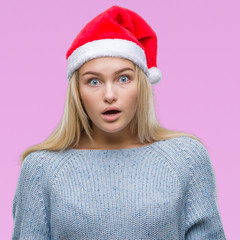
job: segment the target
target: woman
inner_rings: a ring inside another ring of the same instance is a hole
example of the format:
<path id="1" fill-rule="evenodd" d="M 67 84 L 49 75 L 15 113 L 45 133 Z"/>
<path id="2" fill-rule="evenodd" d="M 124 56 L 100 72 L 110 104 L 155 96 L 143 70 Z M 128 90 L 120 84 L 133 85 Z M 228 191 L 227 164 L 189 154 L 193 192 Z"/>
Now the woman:
<path id="1" fill-rule="evenodd" d="M 69 83 L 64 114 L 61 122 L 49 138 L 42 143 L 27 149 L 22 155 L 22 166 L 13 203 L 14 229 L 12 239 L 163 239 L 225 239 L 225 236 L 218 208 L 215 178 L 211 162 L 207 150 L 198 138 L 190 134 L 169 130 L 160 126 L 155 116 L 151 84 L 157 84 L 162 76 L 156 65 L 157 47 L 157 39 L 155 33 L 147 23 L 133 11 L 117 6 L 113 6 L 90 21 L 80 32 L 67 52 L 68 68 L 68 79 Z"/>

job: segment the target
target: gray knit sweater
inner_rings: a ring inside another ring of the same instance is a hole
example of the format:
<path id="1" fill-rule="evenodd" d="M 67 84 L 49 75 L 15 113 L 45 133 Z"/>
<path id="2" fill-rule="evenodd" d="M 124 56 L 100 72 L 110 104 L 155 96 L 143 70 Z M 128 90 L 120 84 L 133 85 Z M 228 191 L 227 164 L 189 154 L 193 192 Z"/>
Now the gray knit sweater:
<path id="1" fill-rule="evenodd" d="M 93 239 L 102 240 L 136 240 L 141 239 L 168 240 L 207 240 L 226 239 L 218 207 L 216 184 L 214 171 L 206 148 L 199 142 L 189 137 L 178 137 L 168 140 L 158 141 L 146 146 L 127 149 L 103 150 L 86 150 L 68 149 L 64 151 L 48 151 L 44 150 L 32 152 L 26 157 L 21 169 L 13 202 L 13 212 L 14 226 L 12 239 L 32 240 L 49 239 L 75 240 L 82 239 L 89 240 Z"/>

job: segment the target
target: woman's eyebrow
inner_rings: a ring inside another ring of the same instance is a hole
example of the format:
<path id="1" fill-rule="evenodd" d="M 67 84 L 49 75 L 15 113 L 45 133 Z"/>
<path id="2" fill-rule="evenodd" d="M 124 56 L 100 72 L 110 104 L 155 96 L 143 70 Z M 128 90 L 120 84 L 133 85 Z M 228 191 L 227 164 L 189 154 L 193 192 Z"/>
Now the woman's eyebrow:
<path id="1" fill-rule="evenodd" d="M 90 71 L 88 71 L 84 73 L 83 72 L 82 76 L 89 74 L 100 76 L 103 75 L 101 73 Z M 134 72 L 135 71 L 131 68 L 127 68 L 129 67 L 121 69 L 117 71 L 112 75 L 116 75 L 124 71 L 130 70 Z"/>

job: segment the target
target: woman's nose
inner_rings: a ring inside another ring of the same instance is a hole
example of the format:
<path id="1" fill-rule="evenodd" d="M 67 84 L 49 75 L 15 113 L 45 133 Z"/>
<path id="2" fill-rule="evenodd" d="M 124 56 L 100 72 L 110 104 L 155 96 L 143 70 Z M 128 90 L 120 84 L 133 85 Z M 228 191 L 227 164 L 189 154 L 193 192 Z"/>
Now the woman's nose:
<path id="1" fill-rule="evenodd" d="M 117 96 L 116 91 L 113 85 L 114 84 L 106 84 L 105 88 L 104 89 L 103 98 L 105 102 L 109 102 L 110 103 L 117 100 Z"/>

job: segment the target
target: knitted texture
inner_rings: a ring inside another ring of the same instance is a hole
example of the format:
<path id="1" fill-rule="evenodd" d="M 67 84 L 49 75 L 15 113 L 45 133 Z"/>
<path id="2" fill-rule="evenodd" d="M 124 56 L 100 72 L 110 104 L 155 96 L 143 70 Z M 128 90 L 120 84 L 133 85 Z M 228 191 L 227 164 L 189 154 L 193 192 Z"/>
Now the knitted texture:
<path id="1" fill-rule="evenodd" d="M 102 240 L 137 240 L 141 239 L 168 240 L 207 240 L 226 239 L 218 207 L 215 175 L 209 155 L 203 144 L 189 137 L 178 137 L 168 140 L 158 141 L 146 146 L 126 149 L 104 150 L 86 150 L 68 149 L 64 151 L 50 151 L 44 150 L 32 152 L 26 157 L 21 169 L 13 202 L 13 212 L 14 226 L 12 239 L 37 240 L 49 239 L 76 240 L 80 239 L 89 240 L 93 239 Z"/>

